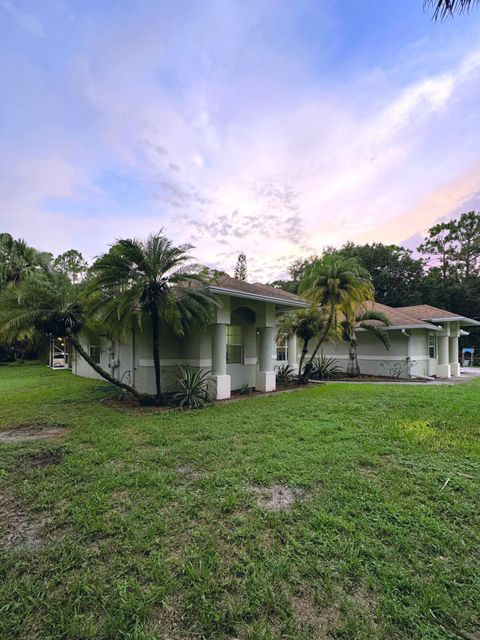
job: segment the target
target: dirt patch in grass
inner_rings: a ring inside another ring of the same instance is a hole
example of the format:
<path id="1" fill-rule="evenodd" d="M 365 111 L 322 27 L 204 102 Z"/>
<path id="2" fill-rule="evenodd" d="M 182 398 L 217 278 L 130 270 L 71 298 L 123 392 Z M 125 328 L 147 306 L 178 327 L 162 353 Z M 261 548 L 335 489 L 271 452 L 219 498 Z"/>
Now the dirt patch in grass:
<path id="1" fill-rule="evenodd" d="M 7 551 L 35 551 L 42 545 L 41 532 L 44 522 L 42 518 L 34 518 L 28 515 L 15 498 L 8 492 L 4 491 L 0 491 L 0 550 Z"/>
<path id="2" fill-rule="evenodd" d="M 249 485 L 248 491 L 256 496 L 257 504 L 261 507 L 271 512 L 282 511 L 287 511 L 291 509 L 296 501 L 303 495 L 303 491 L 299 489 L 288 487 L 287 485 L 275 484 L 264 486 Z"/>
<path id="3" fill-rule="evenodd" d="M 63 458 L 63 452 L 60 448 L 53 450 L 47 450 L 23 455 L 18 458 L 18 462 L 19 466 L 28 466 L 34 468 L 41 468 L 53 465 L 59 465 Z"/>
<path id="4" fill-rule="evenodd" d="M 180 476 L 185 483 L 192 482 L 201 478 L 206 477 L 206 474 L 198 471 L 194 466 L 187 464 L 177 467 L 176 470 L 177 474 Z"/>
<path id="5" fill-rule="evenodd" d="M 0 432 L 0 442 L 20 442 L 50 438 L 61 437 L 69 430 L 64 425 L 56 423 L 46 423 L 36 422 L 34 423 L 24 423 L 13 425 L 8 429 Z"/>
<path id="6" fill-rule="evenodd" d="M 313 593 L 308 592 L 292 597 L 292 614 L 299 629 L 310 634 L 310 637 L 316 640 L 329 640 L 333 637 L 331 634 L 342 626 L 344 621 L 339 605 L 335 603 L 326 606 L 316 601 Z"/>

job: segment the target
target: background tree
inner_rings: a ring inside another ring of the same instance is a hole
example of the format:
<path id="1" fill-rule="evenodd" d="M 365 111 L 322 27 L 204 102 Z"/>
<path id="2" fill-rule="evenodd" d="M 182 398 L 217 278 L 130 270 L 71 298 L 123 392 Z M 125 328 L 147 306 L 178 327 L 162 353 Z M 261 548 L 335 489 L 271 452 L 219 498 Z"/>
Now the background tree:
<path id="1" fill-rule="evenodd" d="M 72 282 L 76 282 L 86 276 L 88 265 L 82 254 L 77 249 L 71 249 L 57 256 L 53 262 L 53 267 L 58 270 L 66 274 Z"/>
<path id="2" fill-rule="evenodd" d="M 160 338 L 160 326 L 169 327 L 178 335 L 183 335 L 187 332 L 208 324 L 211 319 L 211 313 L 218 303 L 215 297 L 204 286 L 208 283 L 201 274 L 189 272 L 187 267 L 192 259 L 190 253 L 191 245 L 174 246 L 171 241 L 160 233 L 150 235 L 145 241 L 134 239 L 122 239 L 117 241 L 108 252 L 96 260 L 92 268 L 94 275 L 90 290 L 99 294 L 99 300 L 93 310 L 100 314 L 101 319 L 120 328 L 129 328 L 134 323 L 142 323 L 142 317 L 148 318 L 152 329 L 152 355 L 155 369 L 156 401 L 161 403 Z"/>
<path id="3" fill-rule="evenodd" d="M 246 281 L 247 279 L 247 259 L 245 253 L 240 253 L 238 256 L 234 271 L 234 277 L 239 280 Z"/>

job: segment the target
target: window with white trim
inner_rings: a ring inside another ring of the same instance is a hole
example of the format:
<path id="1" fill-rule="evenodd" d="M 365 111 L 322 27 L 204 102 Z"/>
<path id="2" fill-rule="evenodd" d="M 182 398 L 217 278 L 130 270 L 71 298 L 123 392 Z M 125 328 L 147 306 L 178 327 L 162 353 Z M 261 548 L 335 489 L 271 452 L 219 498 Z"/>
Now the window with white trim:
<path id="1" fill-rule="evenodd" d="M 243 329 L 242 325 L 237 325 L 233 324 L 231 325 L 227 325 L 227 351 L 226 358 L 227 364 L 243 364 Z"/>
<path id="2" fill-rule="evenodd" d="M 276 360 L 280 362 L 287 362 L 288 358 L 288 339 L 287 334 L 283 333 L 278 333 L 276 340 Z"/>
<path id="3" fill-rule="evenodd" d="M 436 358 L 436 336 L 433 334 L 429 334 L 428 339 L 428 346 L 429 358 Z"/>
<path id="4" fill-rule="evenodd" d="M 90 345 L 89 348 L 89 353 L 90 357 L 93 361 L 96 364 L 100 364 L 100 356 L 101 352 L 100 351 L 100 347 L 97 345 Z"/>

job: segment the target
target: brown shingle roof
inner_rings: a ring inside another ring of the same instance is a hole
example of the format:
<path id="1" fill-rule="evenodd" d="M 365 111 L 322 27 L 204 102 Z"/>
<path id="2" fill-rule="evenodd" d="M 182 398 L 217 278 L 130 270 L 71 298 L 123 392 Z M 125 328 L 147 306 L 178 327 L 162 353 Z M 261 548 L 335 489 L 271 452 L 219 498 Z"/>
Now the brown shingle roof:
<path id="1" fill-rule="evenodd" d="M 464 317 L 458 314 L 428 305 L 412 305 L 414 306 L 400 307 L 399 310 L 413 317 L 424 320 L 428 320 L 452 318 L 452 319 Z"/>
<path id="2" fill-rule="evenodd" d="M 366 303 L 365 308 L 369 310 L 374 310 L 383 313 L 388 319 L 390 321 L 391 327 L 411 327 L 416 326 L 435 329 L 437 328 L 427 322 L 423 319 L 420 319 L 404 312 L 402 308 L 395 308 L 376 302 L 369 302 L 371 303 Z"/>
<path id="3" fill-rule="evenodd" d="M 272 286 L 259 283 L 250 283 L 224 275 L 217 278 L 213 286 L 214 288 L 223 289 L 227 291 L 237 292 L 240 294 L 250 294 L 254 297 L 260 297 L 272 299 L 272 301 L 292 302 L 297 306 L 306 306 L 308 303 L 297 295 L 287 292 Z"/>

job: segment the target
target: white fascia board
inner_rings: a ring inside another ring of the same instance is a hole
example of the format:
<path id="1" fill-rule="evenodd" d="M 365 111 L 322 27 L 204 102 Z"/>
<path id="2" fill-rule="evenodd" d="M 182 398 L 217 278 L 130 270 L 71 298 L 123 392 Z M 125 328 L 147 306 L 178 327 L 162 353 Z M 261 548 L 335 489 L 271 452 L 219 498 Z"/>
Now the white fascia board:
<path id="1" fill-rule="evenodd" d="M 242 292 L 225 288 L 211 286 L 207 288 L 214 293 L 224 294 L 243 299 L 249 299 L 266 302 L 271 302 L 289 308 L 308 308 L 311 304 L 300 300 L 298 301 L 281 299 L 269 296 L 258 294 Z"/>
<path id="2" fill-rule="evenodd" d="M 432 318 L 431 321 L 434 322 L 460 322 L 461 325 L 471 326 L 475 326 L 480 325 L 480 322 L 473 319 L 468 318 L 461 316 L 456 317 L 440 318 Z"/>

